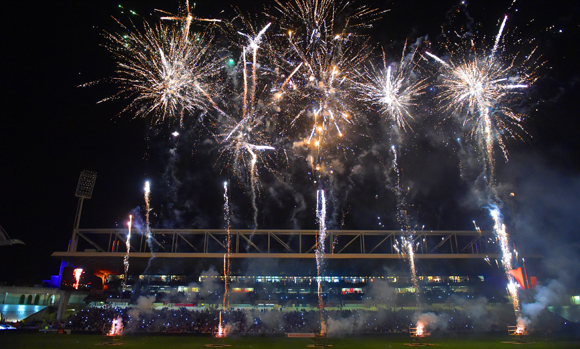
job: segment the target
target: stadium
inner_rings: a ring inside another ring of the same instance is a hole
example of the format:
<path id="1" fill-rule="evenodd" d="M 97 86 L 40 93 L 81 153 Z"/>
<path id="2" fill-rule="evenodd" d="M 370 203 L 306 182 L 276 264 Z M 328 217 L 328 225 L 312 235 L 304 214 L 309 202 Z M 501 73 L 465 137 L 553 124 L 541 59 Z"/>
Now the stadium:
<path id="1" fill-rule="evenodd" d="M 424 310 L 435 309 L 444 312 L 456 310 L 458 299 L 465 307 L 469 300 L 485 301 L 494 311 L 502 313 L 502 326 L 515 320 L 505 288 L 505 275 L 495 263 L 495 241 L 489 233 L 473 231 L 437 231 L 421 232 L 415 237 L 423 242 L 415 254 L 419 290 L 414 289 L 406 256 L 399 254 L 394 247 L 402 231 L 328 231 L 330 250 L 325 253 L 325 274 L 318 277 L 314 253 L 317 231 L 235 230 L 151 230 L 153 244 L 147 244 L 145 235 L 136 235 L 130 240 L 127 280 L 123 271 L 128 229 L 79 229 L 74 232 L 69 251 L 52 253 L 69 266 L 62 269 L 60 286 L 67 292 L 85 292 L 87 303 L 97 307 L 132 308 L 146 299 L 151 307 L 159 309 L 221 310 L 225 305 L 228 311 L 316 311 L 319 307 L 318 286 L 320 281 L 324 311 L 392 311 L 397 309 L 412 321 L 418 298 Z M 227 305 L 224 299 L 225 286 L 226 240 L 228 233 L 231 239 L 230 275 L 227 279 L 228 290 Z M 524 256 L 529 266 L 540 260 L 541 256 Z M 83 269 L 83 274 L 75 281 L 73 269 Z M 523 288 L 532 288 L 529 276 Z M 148 246 L 155 246 L 153 254 Z"/>

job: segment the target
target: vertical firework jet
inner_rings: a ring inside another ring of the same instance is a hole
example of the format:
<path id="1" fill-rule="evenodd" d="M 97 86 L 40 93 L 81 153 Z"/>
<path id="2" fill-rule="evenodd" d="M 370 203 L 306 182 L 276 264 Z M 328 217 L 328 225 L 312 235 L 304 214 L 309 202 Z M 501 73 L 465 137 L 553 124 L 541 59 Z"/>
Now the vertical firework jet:
<path id="1" fill-rule="evenodd" d="M 230 274 L 230 263 L 231 245 L 230 222 L 229 200 L 228 193 L 228 183 L 224 181 L 224 205 L 223 209 L 225 225 L 227 234 L 226 237 L 226 251 L 224 254 L 224 275 L 225 283 L 223 303 L 223 308 L 224 312 L 229 306 L 229 302 L 228 298 L 229 290 L 228 290 Z"/>
<path id="2" fill-rule="evenodd" d="M 322 286 L 324 266 L 325 244 L 327 234 L 326 223 L 326 199 L 324 190 L 317 190 L 317 206 L 316 215 L 319 226 L 319 231 L 316 246 L 315 257 L 316 255 L 317 273 L 317 287 L 318 303 L 320 315 L 321 333 L 322 335 L 324 331 L 325 325 L 323 314 L 324 305 L 323 298 Z"/>
<path id="3" fill-rule="evenodd" d="M 512 254 L 509 247 L 510 246 L 509 237 L 507 233 L 505 225 L 503 222 L 503 218 L 499 209 L 494 205 L 490 210 L 490 214 L 492 217 L 494 222 L 494 226 L 493 230 L 499 242 L 502 253 L 501 262 L 508 280 L 507 288 L 512 300 L 514 310 L 518 323 L 520 323 L 522 318 L 518 290 L 518 284 L 510 272 L 513 269 Z"/>
<path id="4" fill-rule="evenodd" d="M 416 248 L 414 241 L 415 231 L 411 225 L 409 220 L 407 203 L 400 181 L 400 173 L 398 164 L 396 147 L 392 145 L 391 150 L 393 157 L 392 166 L 391 168 L 396 177 L 396 184 L 392 189 L 394 192 L 397 199 L 397 220 L 404 234 L 401 238 L 401 241 L 396 241 L 394 247 L 396 251 L 408 259 L 412 283 L 415 290 L 415 294 L 417 305 L 419 307 L 419 296 L 418 281 L 416 271 L 414 255 Z"/>
<path id="5" fill-rule="evenodd" d="M 150 203 L 150 198 L 151 190 L 149 181 L 145 182 L 144 190 L 145 216 L 146 241 L 146 242 L 149 247 L 151 253 L 146 270 L 150 267 L 151 261 L 155 258 L 155 254 L 153 248 L 153 243 L 154 239 L 151 233 L 150 222 L 150 214 L 151 210 Z"/>
<path id="6" fill-rule="evenodd" d="M 132 219 L 132 215 L 130 215 L 129 218 L 128 227 L 128 231 L 126 239 L 126 253 L 123 260 L 124 266 L 124 271 L 123 288 L 127 287 L 127 282 L 129 266 L 129 258 L 130 250 L 131 244 L 130 246 L 131 237 Z"/>
<path id="7" fill-rule="evenodd" d="M 228 296 L 229 294 L 230 264 L 231 245 L 230 222 L 229 198 L 228 195 L 228 183 L 224 181 L 224 203 L 223 210 L 226 232 L 227 232 L 226 241 L 226 250 L 224 254 L 224 295 L 223 299 L 222 310 L 219 315 L 219 324 L 217 336 L 219 337 L 223 337 L 226 335 L 224 330 L 222 326 L 222 313 L 229 309 L 229 300 Z"/>
<path id="8" fill-rule="evenodd" d="M 530 63 L 535 50 L 526 56 L 521 64 L 516 64 L 519 55 L 508 58 L 499 52 L 504 48 L 501 44 L 503 33 L 507 19 L 507 15 L 502 22 L 489 54 L 475 47 L 472 41 L 470 49 L 465 55 L 446 61 L 429 52 L 425 53 L 443 67 L 442 81 L 440 85 L 442 92 L 440 99 L 444 110 L 455 115 L 463 115 L 463 124 L 472 123 L 472 135 L 476 139 L 482 154 L 484 164 L 490 214 L 494 221 L 494 231 L 502 252 L 502 265 L 508 279 L 508 291 L 511 297 L 518 324 L 522 322 L 517 285 L 509 271 L 513 269 L 512 255 L 509 240 L 498 203 L 499 199 L 495 188 L 493 146 L 497 142 L 507 160 L 508 154 L 504 140 L 510 137 L 515 138 L 520 137 L 518 131 L 525 132 L 522 125 L 525 116 L 515 112 L 509 105 L 526 88 L 535 81 L 534 69 Z"/>

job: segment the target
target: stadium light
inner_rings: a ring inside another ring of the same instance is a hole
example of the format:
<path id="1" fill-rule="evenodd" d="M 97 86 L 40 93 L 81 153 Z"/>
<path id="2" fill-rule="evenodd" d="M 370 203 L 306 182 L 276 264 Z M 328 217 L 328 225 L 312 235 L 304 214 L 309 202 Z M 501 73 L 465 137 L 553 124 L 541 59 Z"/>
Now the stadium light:
<path id="1" fill-rule="evenodd" d="M 91 199 L 93 191 L 97 176 L 96 172 L 85 170 L 83 170 L 80 175 L 76 190 L 75 196 L 79 198 L 75 219 L 74 227 L 70 245 L 69 246 L 69 252 L 76 252 L 77 248 L 78 240 L 78 232 L 83 203 L 84 199 Z"/>
<path id="2" fill-rule="evenodd" d="M 92 171 L 83 170 L 80 175 L 75 195 L 76 197 L 90 199 L 92 195 L 97 175 L 97 173 Z"/>

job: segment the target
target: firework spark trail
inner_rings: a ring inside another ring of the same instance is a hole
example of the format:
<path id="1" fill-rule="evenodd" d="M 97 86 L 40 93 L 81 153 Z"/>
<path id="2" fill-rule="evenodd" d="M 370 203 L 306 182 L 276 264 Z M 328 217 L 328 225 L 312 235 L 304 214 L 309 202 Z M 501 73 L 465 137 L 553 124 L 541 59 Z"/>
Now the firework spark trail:
<path id="1" fill-rule="evenodd" d="M 508 281 L 507 289 L 511 297 L 515 314 L 518 321 L 522 318 L 518 292 L 518 287 L 514 277 L 509 273 L 513 268 L 512 254 L 509 247 L 509 236 L 507 233 L 501 212 L 497 206 L 493 206 L 490 210 L 490 214 L 493 218 L 494 224 L 493 230 L 499 242 L 502 253 L 501 262 L 507 277 Z"/>
<path id="2" fill-rule="evenodd" d="M 327 234 L 326 221 L 326 199 L 324 190 L 317 190 L 317 207 L 316 214 L 319 226 L 319 230 L 315 252 L 317 268 L 317 285 L 318 303 L 320 315 L 321 331 L 321 335 L 325 326 L 323 314 L 324 307 L 322 285 L 324 267 L 325 243 Z"/>
<path id="3" fill-rule="evenodd" d="M 242 32 L 238 32 L 239 34 L 248 38 L 249 43 L 248 47 L 252 49 L 252 62 L 253 60 L 252 69 L 252 82 L 250 95 L 250 99 L 251 113 L 255 112 L 253 110 L 255 103 L 256 88 L 257 76 L 257 53 L 262 37 L 270 26 L 272 23 L 268 23 L 265 27 L 261 29 L 259 33 L 254 37 L 252 37 Z M 246 63 L 245 58 L 245 47 L 244 49 L 244 80 L 246 83 L 246 72 L 245 68 Z M 247 109 L 244 105 L 244 110 L 248 110 Z M 244 103 L 246 102 L 246 98 L 244 98 Z M 246 97 L 246 89 L 244 94 Z M 245 89 L 247 85 L 245 82 Z M 245 118 L 246 114 L 242 117 Z"/>
<path id="4" fill-rule="evenodd" d="M 127 282 L 129 266 L 129 260 L 131 235 L 132 221 L 132 215 L 130 215 L 129 218 L 128 227 L 128 231 L 126 239 L 126 253 L 123 260 L 124 266 L 124 274 L 123 285 L 123 289 L 127 286 Z"/>
<path id="5" fill-rule="evenodd" d="M 495 42 L 491 52 L 490 57 L 494 57 L 496 51 L 498 47 L 500 40 L 502 36 L 503 31 L 505 27 L 506 22 L 508 17 L 506 15 L 501 25 L 497 35 L 496 36 Z"/>
<path id="6" fill-rule="evenodd" d="M 151 209 L 150 204 L 150 198 L 151 190 L 149 181 L 145 181 L 144 191 L 145 213 L 145 224 L 146 242 L 150 250 L 151 254 L 150 258 L 149 258 L 147 266 L 145 270 L 148 270 L 152 261 L 155 257 L 153 246 L 153 241 L 154 239 L 151 233 L 150 222 L 150 213 Z"/>
<path id="7" fill-rule="evenodd" d="M 415 260 L 414 255 L 416 247 L 414 243 L 415 230 L 410 225 L 405 196 L 401 187 L 400 178 L 400 173 L 397 160 L 397 154 L 396 147 L 392 145 L 391 150 L 393 157 L 391 170 L 396 174 L 396 184 L 392 187 L 397 199 L 397 220 L 404 234 L 401 238 L 401 242 L 397 241 L 394 247 L 396 251 L 408 259 L 412 282 L 415 292 L 416 303 L 418 307 L 420 306 L 419 299 L 419 293 L 418 282 L 416 273 Z"/>
<path id="8" fill-rule="evenodd" d="M 230 275 L 230 263 L 231 245 L 230 222 L 229 195 L 228 197 L 228 182 L 224 182 L 224 204 L 223 208 L 224 218 L 226 229 L 227 234 L 226 241 L 226 251 L 224 254 L 224 295 L 223 299 L 222 310 L 220 313 L 220 332 L 222 327 L 221 314 L 229 309 L 229 288 L 228 290 Z"/>
<path id="9" fill-rule="evenodd" d="M 123 98 L 132 100 L 121 112 L 134 112 L 135 117 L 145 117 L 152 114 L 152 122 L 163 121 L 167 118 L 173 119 L 177 118 L 182 126 L 185 112 L 192 114 L 198 111 L 207 111 L 217 105 L 211 96 L 220 96 L 219 84 L 210 83 L 217 78 L 223 64 L 223 56 L 210 54 L 212 35 L 194 33 L 162 23 L 152 27 L 144 20 L 143 30 L 139 30 L 134 24 L 130 29 L 118 22 L 124 32 L 119 33 L 105 33 L 106 42 L 104 46 L 117 60 L 116 76 L 111 79 L 118 85 L 118 93 L 99 102 Z"/>
<path id="10" fill-rule="evenodd" d="M 265 34 L 271 24 L 269 23 L 253 36 L 240 32 L 236 32 L 247 40 L 242 53 L 243 93 L 241 113 L 239 120 L 225 113 L 223 115 L 226 120 L 224 128 L 226 129 L 225 135 L 221 142 L 223 146 L 220 156 L 228 153 L 230 168 L 240 179 L 244 174 L 250 186 L 253 214 L 253 230 L 250 236 L 250 243 L 258 224 L 258 209 L 256 203 L 259 180 L 256 166 L 259 160 L 264 163 L 261 153 L 268 150 L 276 150 L 271 146 L 267 145 L 266 134 L 263 130 L 264 126 L 264 116 L 257 111 L 256 91 L 258 84 L 257 74 L 258 64 L 258 50 Z M 248 51 L 252 52 L 252 63 L 248 64 L 246 57 Z M 248 65 L 251 65 L 252 72 L 250 82 L 248 78 Z"/>
<path id="11" fill-rule="evenodd" d="M 405 129 L 409 124 L 408 119 L 413 119 L 409 108 L 416 106 L 415 100 L 424 93 L 423 90 L 426 87 L 425 80 L 414 79 L 414 72 L 415 64 L 414 60 L 416 49 L 411 52 L 409 57 L 405 58 L 406 44 L 401 59 L 401 60 L 394 70 L 391 65 L 387 65 L 386 58 L 383 51 L 383 69 L 379 70 L 372 66 L 361 71 L 361 81 L 356 83 L 356 88 L 360 93 L 358 99 L 371 105 L 378 108 L 381 116 L 389 119 L 399 128 Z"/>

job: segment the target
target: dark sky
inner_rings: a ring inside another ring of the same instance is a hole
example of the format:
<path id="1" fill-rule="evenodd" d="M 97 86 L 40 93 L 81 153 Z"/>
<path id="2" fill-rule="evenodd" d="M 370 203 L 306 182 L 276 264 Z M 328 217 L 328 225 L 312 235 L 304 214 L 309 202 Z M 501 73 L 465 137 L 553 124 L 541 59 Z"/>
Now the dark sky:
<path id="1" fill-rule="evenodd" d="M 179 1 L 71 1 L 23 3 L 15 1 L 3 7 L 2 122 L 0 129 L 0 224 L 12 238 L 23 240 L 27 245 L 0 246 L 0 284 L 33 284 L 58 272 L 58 261 L 49 257 L 53 251 L 65 251 L 71 235 L 77 201 L 74 195 L 79 173 L 84 169 L 99 172 L 93 196 L 84 206 L 80 228 L 109 228 L 121 226 L 130 212 L 143 205 L 142 192 L 144 180 L 152 180 L 153 227 L 222 228 L 222 181 L 235 177 L 217 159 L 218 152 L 215 142 L 205 142 L 209 134 L 189 119 L 181 129 L 177 123 L 152 124 L 149 120 L 118 114 L 125 102 L 96 102 L 115 93 L 115 86 L 105 81 L 91 87 L 78 88 L 82 84 L 113 76 L 116 62 L 103 47 L 103 30 L 120 30 L 111 15 L 128 24 L 128 19 L 140 20 L 119 8 L 119 3 L 155 23 L 158 17 L 155 8 L 177 13 Z M 486 36 L 487 44 L 497 32 L 497 23 L 509 13 L 507 28 L 523 38 L 536 38 L 537 54 L 546 64 L 537 70 L 540 77 L 516 108 L 529 116 L 524 125 L 527 132 L 522 141 L 507 141 L 510 160 L 506 163 L 497 151 L 497 181 L 503 193 L 516 192 L 516 197 L 505 203 L 506 223 L 523 250 L 545 254 L 544 275 L 571 282 L 580 254 L 579 214 L 580 180 L 578 123 L 579 69 L 579 6 L 567 1 L 543 2 L 517 2 L 510 7 L 511 1 L 473 1 L 463 5 L 456 1 L 385 1 L 372 4 L 388 11 L 370 32 L 372 44 L 383 45 L 389 57 L 398 58 L 406 39 L 410 44 L 427 35 L 433 51 L 443 56 L 441 28 L 464 28 Z M 418 108 L 420 116 L 412 123 L 413 131 L 401 136 L 399 160 L 403 184 L 411 189 L 407 198 L 413 223 L 434 230 L 471 230 L 475 219 L 484 231 L 492 229 L 487 210 L 473 201 L 474 173 L 469 160 L 477 161 L 472 145 L 457 126 L 434 108 L 433 93 L 427 93 Z M 388 155 L 389 138 L 372 127 L 356 129 L 365 135 L 352 138 L 355 155 L 345 161 L 345 171 L 334 180 L 337 218 L 328 225 L 336 227 L 343 217 L 346 229 L 398 229 L 394 196 L 384 180 L 383 169 L 390 166 L 390 157 L 380 161 L 370 150 Z M 259 228 L 315 228 L 315 186 L 305 171 L 304 159 L 296 158 L 288 167 L 276 168 L 277 177 L 263 171 L 261 193 L 258 199 Z M 250 202 L 243 186 L 236 184 L 232 190 L 233 228 L 251 228 Z M 201 16 L 228 17 L 233 12 L 226 2 L 214 5 L 199 2 L 195 13 Z M 257 14 L 263 10 L 258 2 L 244 10 Z M 181 134 L 177 141 L 170 134 L 177 129 Z M 248 6 L 237 0 L 236 6 Z"/>

